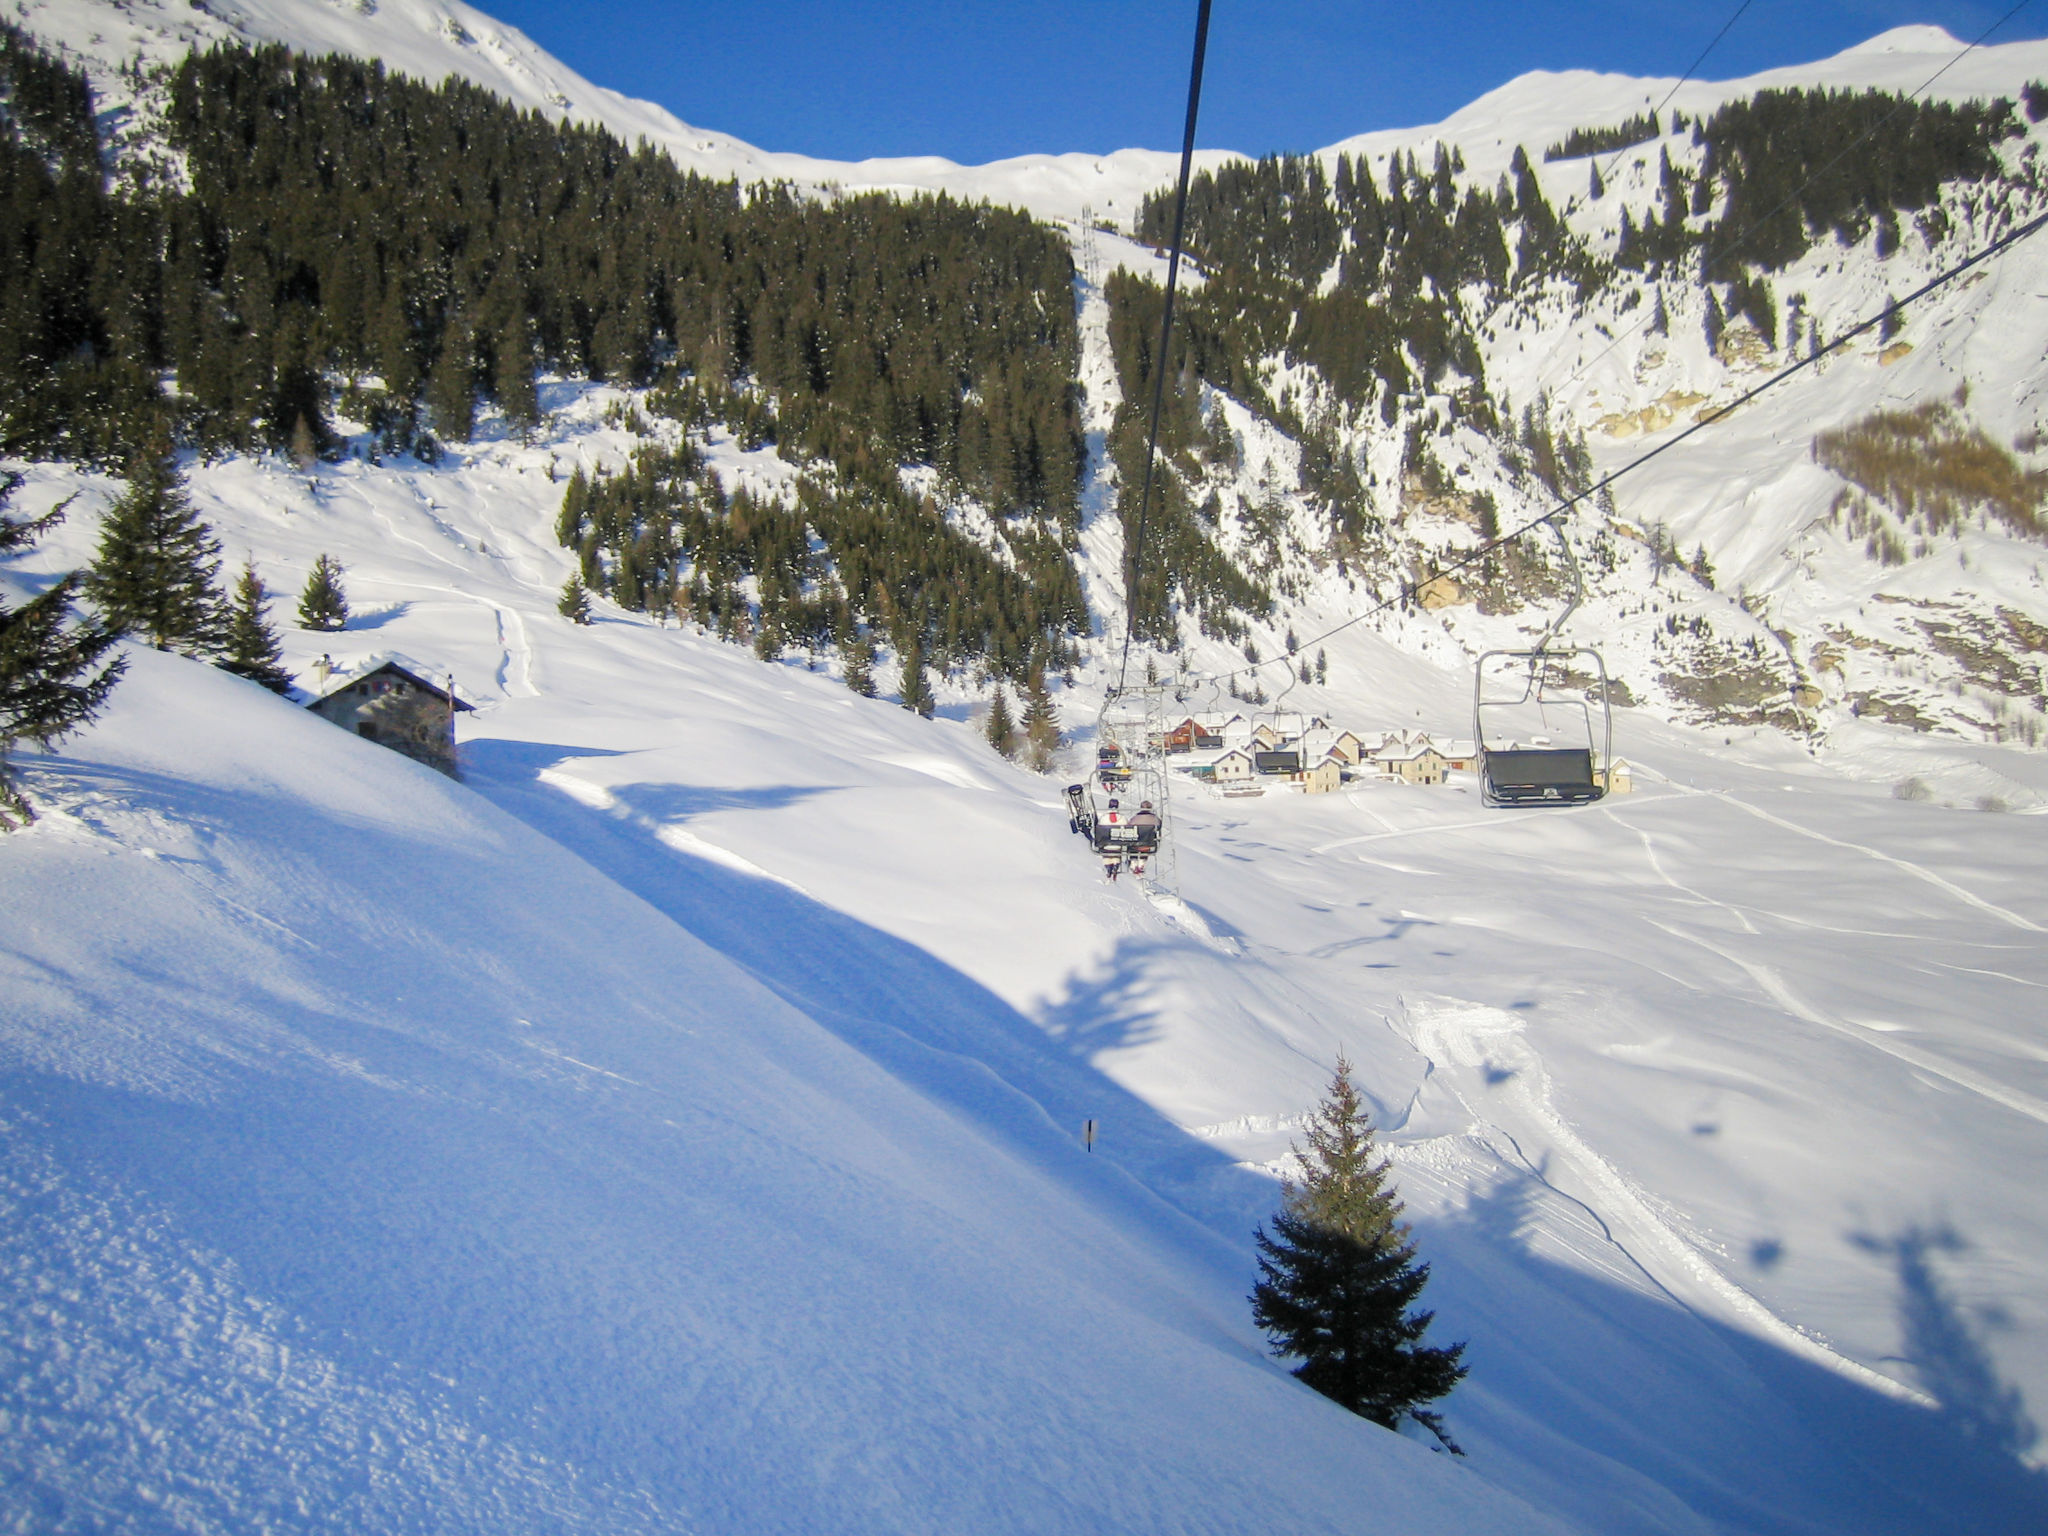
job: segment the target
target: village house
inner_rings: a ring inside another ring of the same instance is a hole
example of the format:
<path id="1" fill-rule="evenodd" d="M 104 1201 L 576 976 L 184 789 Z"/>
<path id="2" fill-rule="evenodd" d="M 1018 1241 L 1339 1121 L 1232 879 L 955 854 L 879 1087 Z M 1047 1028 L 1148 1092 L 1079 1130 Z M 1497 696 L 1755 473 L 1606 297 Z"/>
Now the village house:
<path id="1" fill-rule="evenodd" d="M 1306 764 L 1296 776 L 1296 780 L 1305 794 L 1335 793 L 1341 786 L 1347 761 L 1333 751 L 1326 751 L 1318 756 L 1305 759 Z"/>
<path id="2" fill-rule="evenodd" d="M 1455 739 L 1447 743 L 1438 743 L 1438 748 L 1444 757 L 1447 768 L 1457 771 L 1472 772 L 1477 771 L 1478 753 L 1476 742 L 1465 739 Z"/>
<path id="3" fill-rule="evenodd" d="M 1306 760 L 1313 760 L 1333 752 L 1348 766 L 1357 766 L 1365 757 L 1365 743 L 1359 735 L 1349 730 L 1332 731 L 1325 728 L 1306 732 L 1300 739 L 1298 745 Z"/>
<path id="4" fill-rule="evenodd" d="M 1211 765 L 1210 779 L 1220 785 L 1249 784 L 1255 779 L 1257 772 L 1252 753 L 1243 747 L 1232 747 L 1220 752 Z"/>
<path id="5" fill-rule="evenodd" d="M 1434 785 L 1443 783 L 1448 764 L 1445 757 L 1434 744 L 1425 740 L 1419 743 L 1382 746 L 1372 759 L 1382 777 L 1410 784 Z"/>
<path id="6" fill-rule="evenodd" d="M 455 714 L 473 710 L 452 692 L 428 680 L 428 668 L 394 653 L 382 653 L 366 659 L 348 672 L 335 673 L 325 656 L 313 668 L 313 697 L 307 708 L 343 728 L 453 776 L 458 772 L 453 726 Z"/>

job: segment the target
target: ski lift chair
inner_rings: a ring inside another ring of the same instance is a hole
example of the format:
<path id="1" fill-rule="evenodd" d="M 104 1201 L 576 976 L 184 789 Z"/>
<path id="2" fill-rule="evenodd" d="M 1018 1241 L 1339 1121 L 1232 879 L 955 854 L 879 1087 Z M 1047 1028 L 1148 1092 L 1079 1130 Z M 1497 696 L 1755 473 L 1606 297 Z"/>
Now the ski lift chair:
<path id="1" fill-rule="evenodd" d="M 1530 650 L 1487 650 L 1477 660 L 1474 690 L 1474 742 L 1483 803 L 1489 806 L 1560 806 L 1588 804 L 1604 797 L 1605 767 L 1612 757 L 1610 689 L 1602 655 L 1590 646 L 1557 646 L 1555 639 L 1583 599 L 1583 579 L 1576 558 L 1559 524 L 1549 523 L 1563 550 L 1573 586 L 1569 604 Z M 1488 697 L 1488 663 L 1515 662 L 1522 675 L 1520 695 Z M 1553 720 L 1560 714 L 1572 721 L 1582 745 L 1552 745 Z M 1540 722 L 1545 730 L 1524 744 L 1507 736 L 1507 721 Z M 1577 682 L 1587 675 L 1594 680 L 1590 689 Z"/>

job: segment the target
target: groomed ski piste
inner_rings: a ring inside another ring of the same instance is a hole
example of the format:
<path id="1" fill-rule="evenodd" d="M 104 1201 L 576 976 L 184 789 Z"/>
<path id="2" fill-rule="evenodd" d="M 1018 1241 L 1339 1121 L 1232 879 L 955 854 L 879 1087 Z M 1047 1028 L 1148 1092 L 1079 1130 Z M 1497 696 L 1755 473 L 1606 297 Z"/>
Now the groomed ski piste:
<path id="1" fill-rule="evenodd" d="M 0 1515 L 21 1531 L 1290 1531 L 1720 1533 L 2016 1532 L 2048 1528 L 2040 1421 L 2048 1411 L 2048 1033 L 2048 820 L 1896 798 L 1901 778 L 2048 792 L 2042 755 L 1859 723 L 1818 759 L 1776 731 L 1690 730 L 1629 709 L 1615 718 L 1636 791 L 1578 811 L 1486 811 L 1474 785 L 1174 800 L 1178 897 L 1104 883 L 1047 778 L 997 758 L 950 687 L 931 722 L 810 671 L 600 603 L 588 628 L 554 611 L 573 562 L 551 531 L 569 473 L 625 461 L 616 390 L 554 381 L 533 443 L 485 427 L 437 465 L 232 459 L 187 470 L 231 564 L 253 560 L 282 620 L 317 554 L 341 559 L 354 618 L 343 634 L 284 633 L 292 668 L 398 652 L 448 672 L 464 700 L 459 785 L 203 665 L 139 650 L 101 723 L 20 764 L 41 820 L 0 842 L 0 1262 L 7 1274 Z M 1370 1094 L 1430 1277 L 1435 1340 L 1467 1340 L 1471 1375 L 1445 1406 L 1463 1462 L 1349 1416 L 1292 1381 L 1250 1322 L 1251 1232 L 1340 1050 Z M 1471 678 L 1454 653 L 1360 626 L 1332 640 L 1325 704 L 1348 723 L 1466 732 Z M 11 597 L 87 561 L 117 480 L 21 464 L 16 514 L 78 500 L 33 556 L 0 567 Z M 389 28 L 464 7 L 216 4 L 214 10 Z M 1084 537 L 1090 600 L 1113 633 L 1118 550 L 1099 484 Z M 790 472 L 719 437 L 711 453 L 728 485 Z M 1085 753 L 1101 655 L 1059 701 Z M 1096 428 L 1112 381 L 1097 347 L 1084 370 Z"/>

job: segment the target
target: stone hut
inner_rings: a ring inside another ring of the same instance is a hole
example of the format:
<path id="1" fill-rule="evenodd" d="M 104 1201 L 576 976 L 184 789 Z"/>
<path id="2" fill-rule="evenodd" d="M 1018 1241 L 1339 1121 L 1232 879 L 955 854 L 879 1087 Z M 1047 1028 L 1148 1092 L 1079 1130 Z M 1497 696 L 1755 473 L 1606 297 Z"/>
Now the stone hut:
<path id="1" fill-rule="evenodd" d="M 451 690 L 428 680 L 428 669 L 407 658 L 388 653 L 370 657 L 346 673 L 330 673 L 316 664 L 314 697 L 306 707 L 337 725 L 453 776 L 457 773 L 454 727 L 455 714 L 473 710 Z"/>

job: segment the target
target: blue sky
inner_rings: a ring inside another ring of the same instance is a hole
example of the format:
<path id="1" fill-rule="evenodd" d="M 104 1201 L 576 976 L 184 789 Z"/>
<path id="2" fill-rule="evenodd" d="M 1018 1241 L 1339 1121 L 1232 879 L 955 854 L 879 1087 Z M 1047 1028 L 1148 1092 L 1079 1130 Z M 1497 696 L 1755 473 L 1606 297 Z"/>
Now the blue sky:
<path id="1" fill-rule="evenodd" d="M 607 0 L 602 6 L 530 0 L 482 0 L 481 9 L 511 23 L 595 82 L 659 102 L 687 121 L 769 148 L 841 159 L 926 153 L 971 163 L 1027 152 L 1178 146 L 1196 5 L 1193 0 L 892 1 L 886 4 L 793 0 Z M 1680 75 L 1734 13 L 1741 0 L 1584 0 L 1568 5 L 1549 0 L 1449 0 L 1401 5 L 1337 0 L 1215 0 L 1199 142 L 1250 153 L 1309 150 L 1362 131 L 1432 122 L 1527 69 L 1583 67 L 1662 77 Z M 1699 70 L 1704 78 L 1725 78 L 1825 56 L 1898 24 L 1935 23 L 1968 42 L 2005 14 L 2014 0 L 1754 0 Z M 2048 0 L 2032 0 L 1992 41 L 2048 35 Z"/>

